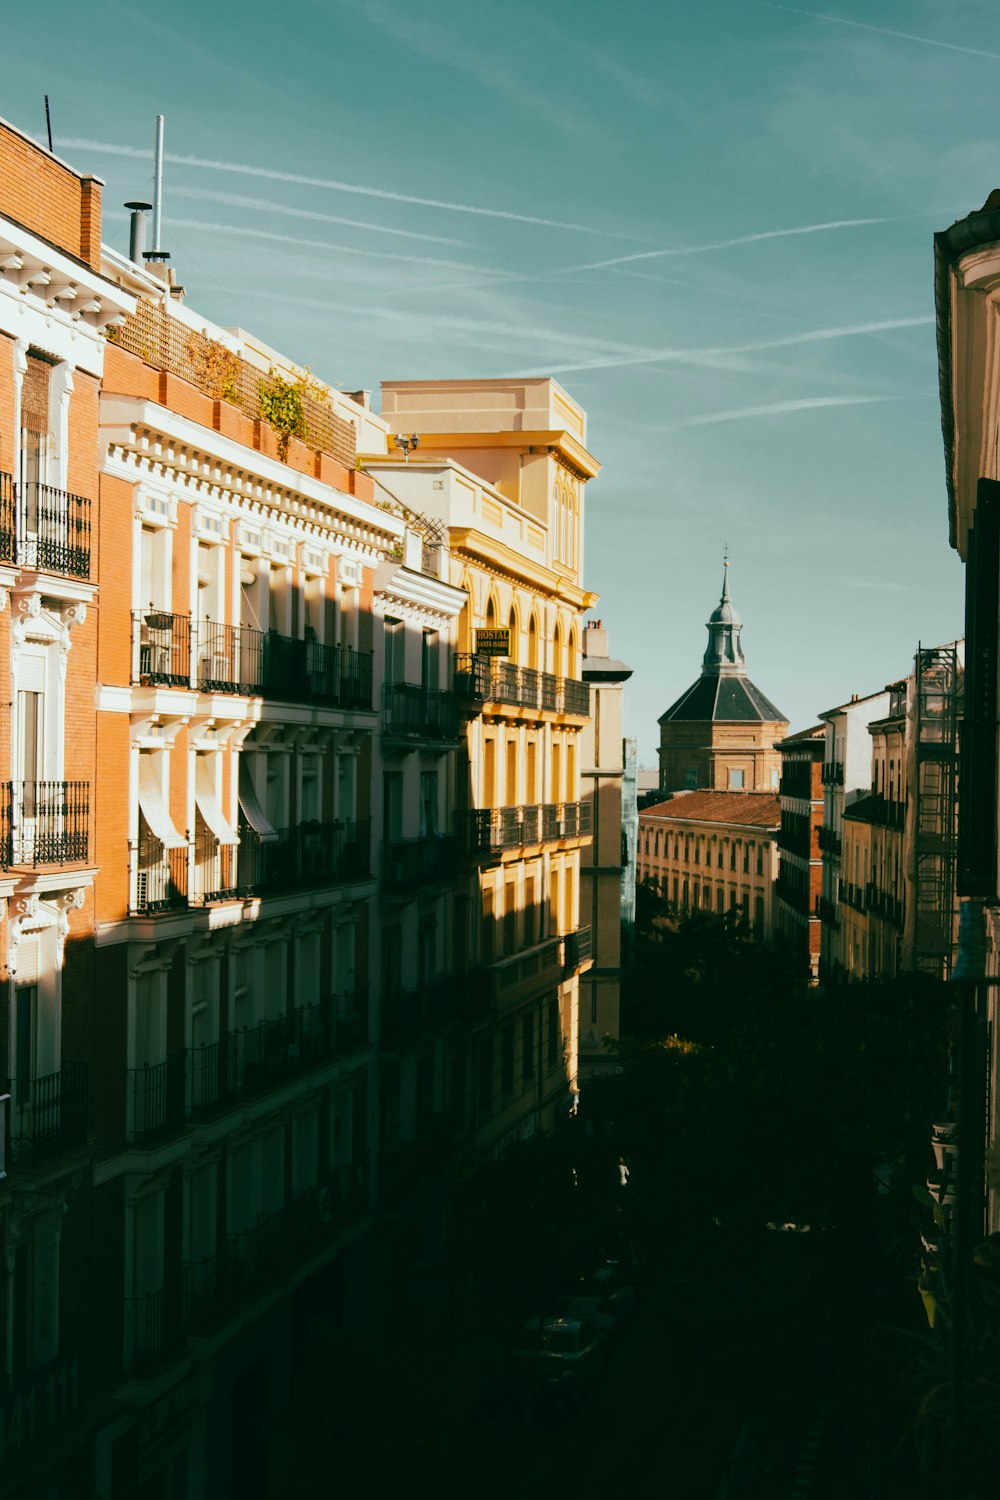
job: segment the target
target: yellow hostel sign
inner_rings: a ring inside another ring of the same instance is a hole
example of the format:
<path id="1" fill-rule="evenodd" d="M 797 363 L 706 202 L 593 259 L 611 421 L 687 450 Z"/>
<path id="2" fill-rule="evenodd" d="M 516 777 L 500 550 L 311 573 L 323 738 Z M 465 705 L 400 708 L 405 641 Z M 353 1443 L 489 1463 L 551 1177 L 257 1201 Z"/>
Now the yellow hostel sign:
<path id="1" fill-rule="evenodd" d="M 511 632 L 508 626 L 504 628 L 476 629 L 475 634 L 475 654 L 480 656 L 493 657 L 510 657 L 510 640 Z"/>

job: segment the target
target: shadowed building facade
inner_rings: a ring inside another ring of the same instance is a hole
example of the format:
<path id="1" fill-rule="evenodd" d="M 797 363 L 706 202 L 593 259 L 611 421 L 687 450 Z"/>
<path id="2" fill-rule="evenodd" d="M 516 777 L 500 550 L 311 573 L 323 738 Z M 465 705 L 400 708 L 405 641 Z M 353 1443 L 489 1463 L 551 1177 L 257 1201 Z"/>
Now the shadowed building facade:
<path id="1" fill-rule="evenodd" d="M 700 788 L 734 791 L 777 791 L 781 769 L 781 755 L 774 747 L 788 732 L 788 720 L 749 678 L 741 640 L 743 622 L 730 600 L 727 561 L 720 602 L 708 621 L 709 640 L 699 678 L 660 717 L 659 761 L 661 794 Z"/>

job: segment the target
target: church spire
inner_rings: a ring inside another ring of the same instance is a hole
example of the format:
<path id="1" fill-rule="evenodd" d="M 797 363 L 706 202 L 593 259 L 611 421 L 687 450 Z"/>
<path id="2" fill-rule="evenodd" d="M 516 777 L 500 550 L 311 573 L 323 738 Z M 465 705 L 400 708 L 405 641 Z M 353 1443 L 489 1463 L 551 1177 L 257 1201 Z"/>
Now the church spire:
<path id="1" fill-rule="evenodd" d="M 709 635 L 709 644 L 703 657 L 702 676 L 746 675 L 746 663 L 741 644 L 742 620 L 731 604 L 729 590 L 728 544 L 725 551 L 722 592 L 719 605 L 713 612 L 707 624 Z"/>

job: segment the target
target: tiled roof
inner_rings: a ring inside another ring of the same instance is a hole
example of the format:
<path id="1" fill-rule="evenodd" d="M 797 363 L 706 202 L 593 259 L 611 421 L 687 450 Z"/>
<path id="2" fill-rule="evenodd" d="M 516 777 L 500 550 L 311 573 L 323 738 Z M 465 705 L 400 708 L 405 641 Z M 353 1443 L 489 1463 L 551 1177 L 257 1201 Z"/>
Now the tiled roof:
<path id="1" fill-rule="evenodd" d="M 699 678 L 659 719 L 660 723 L 673 721 L 694 722 L 704 721 L 723 722 L 774 722 L 787 723 L 786 718 L 745 675 L 707 675 Z"/>
<path id="2" fill-rule="evenodd" d="M 741 792 L 702 790 L 682 794 L 646 809 L 640 813 L 640 822 L 649 819 L 664 821 L 690 821 L 749 825 L 777 829 L 782 821 L 779 797 L 769 792 Z"/>

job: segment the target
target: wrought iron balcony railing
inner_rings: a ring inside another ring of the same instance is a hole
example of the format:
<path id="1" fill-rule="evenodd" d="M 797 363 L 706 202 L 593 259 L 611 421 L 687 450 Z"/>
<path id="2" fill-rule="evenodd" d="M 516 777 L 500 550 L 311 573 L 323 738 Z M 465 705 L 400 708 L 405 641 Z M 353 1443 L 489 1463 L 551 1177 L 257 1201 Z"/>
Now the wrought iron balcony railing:
<path id="1" fill-rule="evenodd" d="M 506 660 L 500 660 L 464 653 L 456 657 L 455 692 L 466 705 L 475 706 L 490 702 L 537 711 L 543 711 L 587 717 L 590 711 L 590 692 L 588 683 L 569 678 L 563 678 L 528 667 L 519 666 Z"/>
<path id="2" fill-rule="evenodd" d="M 127 1071 L 127 1114 L 126 1137 L 130 1143 L 143 1144 L 183 1126 L 186 1115 L 186 1053 L 180 1052 L 159 1063 Z"/>
<path id="3" fill-rule="evenodd" d="M 592 931 L 590 926 L 584 926 L 565 935 L 563 939 L 564 949 L 564 968 L 567 973 L 571 973 L 575 971 L 584 963 L 591 959 L 593 955 L 592 942 Z"/>
<path id="4" fill-rule="evenodd" d="M 465 827 L 466 846 L 473 857 L 492 856 L 510 849 L 571 838 L 588 838 L 591 832 L 591 808 L 590 803 L 568 803 L 476 809 L 458 815 L 459 821 Z"/>
<path id="5" fill-rule="evenodd" d="M 13 564 L 15 557 L 16 508 L 15 496 L 16 492 L 12 476 L 5 472 L 0 472 L 0 562 Z"/>
<path id="6" fill-rule="evenodd" d="M 150 833 L 144 829 L 133 857 L 135 866 L 135 911 L 141 914 L 153 914 L 183 909 L 188 904 L 188 868 L 189 846 L 168 849 Z"/>
<path id="7" fill-rule="evenodd" d="M 835 760 L 824 762 L 821 777 L 823 785 L 842 785 L 844 781 L 844 767 L 842 761 Z"/>
<path id="8" fill-rule="evenodd" d="M 237 887 L 242 895 L 256 895 L 291 888 L 302 888 L 364 880 L 370 876 L 371 823 L 369 819 L 330 823 L 304 822 L 293 828 L 278 829 L 274 840 L 264 840 L 244 822 L 239 826 L 240 842 L 237 864 Z"/>
<path id="9" fill-rule="evenodd" d="M 16 485 L 16 516 L 15 561 L 19 566 L 85 580 L 91 577 L 91 500 L 32 480 Z"/>
<path id="10" fill-rule="evenodd" d="M 237 846 L 221 844 L 215 834 L 206 828 L 197 833 L 193 842 L 194 852 L 193 877 L 188 899 L 190 905 L 207 905 L 217 902 L 235 899 L 238 895 Z"/>
<path id="11" fill-rule="evenodd" d="M 152 685 L 194 687 L 207 692 L 256 696 L 352 708 L 372 708 L 372 653 L 241 625 L 227 625 L 208 619 L 200 620 L 151 605 L 133 612 L 132 681 Z"/>
<path id="12" fill-rule="evenodd" d="M 415 684 L 389 683 L 383 685 L 383 735 L 388 741 L 440 743 L 457 742 L 459 721 L 457 697 L 453 692 L 427 689 Z"/>
<path id="13" fill-rule="evenodd" d="M 38 1078 L 14 1079 L 11 1090 L 10 1157 L 14 1164 L 30 1165 L 84 1144 L 87 1138 L 89 1095 L 89 1069 L 85 1061 L 67 1063 L 57 1072 Z"/>
<path id="14" fill-rule="evenodd" d="M 38 867 L 87 862 L 89 851 L 89 781 L 20 781 L 0 784 L 0 855 L 5 867 L 16 866 Z"/>
<path id="15" fill-rule="evenodd" d="M 454 881 L 461 872 L 458 840 L 452 835 L 425 835 L 420 837 L 393 841 L 386 844 L 383 853 L 382 885 L 385 892 L 392 894 L 405 894 L 426 886 L 438 886 Z"/>

